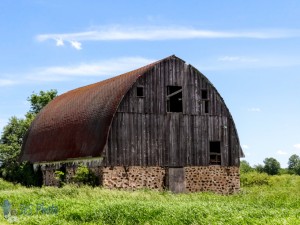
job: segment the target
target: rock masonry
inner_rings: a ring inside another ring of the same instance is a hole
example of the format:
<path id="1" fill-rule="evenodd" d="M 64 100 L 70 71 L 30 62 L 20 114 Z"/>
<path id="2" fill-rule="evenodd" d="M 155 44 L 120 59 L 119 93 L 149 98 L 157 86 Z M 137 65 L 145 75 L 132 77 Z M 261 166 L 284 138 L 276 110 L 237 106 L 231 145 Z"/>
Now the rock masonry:
<path id="1" fill-rule="evenodd" d="M 169 188 L 165 187 L 166 168 L 160 167 L 151 167 L 131 166 L 127 167 L 123 166 L 118 166 L 114 167 L 96 167 L 90 168 L 99 178 L 101 185 L 106 188 L 115 189 L 115 188 L 120 189 L 132 190 L 148 188 L 149 189 L 153 189 L 161 191 Z M 186 192 L 213 192 L 221 194 L 228 194 L 237 193 L 240 189 L 240 175 L 238 167 L 208 166 L 202 166 L 200 167 L 184 167 L 185 181 L 185 188 Z M 43 174 L 43 181 L 45 186 L 58 186 L 58 182 L 55 178 L 55 168 L 48 167 L 42 170 Z M 76 171 L 76 167 L 66 167 L 66 183 L 70 182 Z"/>

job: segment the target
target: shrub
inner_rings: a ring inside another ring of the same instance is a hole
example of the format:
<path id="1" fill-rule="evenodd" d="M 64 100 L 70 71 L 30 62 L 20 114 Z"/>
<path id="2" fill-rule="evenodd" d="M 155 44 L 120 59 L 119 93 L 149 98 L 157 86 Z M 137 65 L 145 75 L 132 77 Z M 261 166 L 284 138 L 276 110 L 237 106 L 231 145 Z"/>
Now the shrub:
<path id="1" fill-rule="evenodd" d="M 240 171 L 241 173 L 245 173 L 252 172 L 254 170 L 246 160 L 242 160 L 240 163 Z"/>
<path id="2" fill-rule="evenodd" d="M 246 174 L 241 174 L 240 180 L 241 182 L 241 186 L 247 187 L 254 186 L 268 185 L 270 180 L 269 175 L 265 173 L 261 173 L 254 171 L 255 172 L 244 173 Z"/>
<path id="3" fill-rule="evenodd" d="M 62 171 L 62 170 L 58 170 L 54 172 L 55 179 L 59 182 L 58 183 L 59 187 L 62 187 L 65 183 L 65 172 Z"/>
<path id="4" fill-rule="evenodd" d="M 97 186 L 99 184 L 98 179 L 98 178 L 93 171 L 91 171 L 88 167 L 81 165 L 77 168 L 77 169 L 75 174 L 73 178 L 74 182 L 81 184 L 85 184 L 93 186 Z"/>

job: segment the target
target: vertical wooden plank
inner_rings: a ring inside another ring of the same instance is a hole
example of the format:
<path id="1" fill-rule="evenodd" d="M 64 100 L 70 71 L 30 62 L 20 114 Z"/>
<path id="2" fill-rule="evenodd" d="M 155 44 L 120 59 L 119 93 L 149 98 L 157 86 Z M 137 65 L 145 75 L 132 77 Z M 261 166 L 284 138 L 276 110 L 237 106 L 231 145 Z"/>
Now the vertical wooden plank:
<path id="1" fill-rule="evenodd" d="M 223 116 L 222 118 L 222 122 L 221 126 L 222 134 L 221 141 L 223 148 L 221 152 L 222 154 L 222 165 L 225 166 L 229 166 L 229 162 L 228 160 L 229 156 L 228 147 L 228 132 L 227 117 Z"/>
<path id="2" fill-rule="evenodd" d="M 165 117 L 165 131 L 166 131 L 164 136 L 165 140 L 165 147 L 166 149 L 165 154 L 165 158 L 166 166 L 170 166 L 171 164 L 170 158 L 171 150 L 171 141 L 170 143 L 171 137 L 171 114 L 167 113 Z"/>
<path id="3" fill-rule="evenodd" d="M 153 114 L 149 114 L 149 126 L 148 124 L 149 131 L 148 129 L 149 137 L 148 135 L 149 143 L 149 150 L 148 161 L 148 165 L 153 165 L 154 161 L 155 154 L 154 153 L 154 136 L 153 138 L 154 130 L 153 121 L 154 117 Z"/>
<path id="4" fill-rule="evenodd" d="M 208 116 L 204 116 L 206 117 L 203 117 L 202 126 L 202 136 L 203 134 L 202 141 L 203 139 L 202 147 L 204 151 L 203 152 L 203 161 L 205 161 L 205 164 L 203 165 L 209 165 L 209 125 Z"/>
<path id="5" fill-rule="evenodd" d="M 116 147 L 117 151 L 116 152 L 116 165 L 120 165 L 122 157 L 121 140 L 121 136 L 120 136 L 121 134 L 120 129 L 121 131 L 122 117 L 123 114 L 122 113 L 118 113 L 118 117 L 117 126 L 115 130 L 116 134 L 115 133 L 116 143 Z"/>
<path id="6" fill-rule="evenodd" d="M 137 141 L 136 136 L 137 126 L 135 124 L 136 118 L 138 114 L 136 113 L 131 113 L 133 114 L 129 114 L 130 118 L 130 124 L 131 142 L 131 147 L 130 145 L 131 151 L 131 158 L 129 160 L 129 165 L 136 165 L 137 163 Z"/>

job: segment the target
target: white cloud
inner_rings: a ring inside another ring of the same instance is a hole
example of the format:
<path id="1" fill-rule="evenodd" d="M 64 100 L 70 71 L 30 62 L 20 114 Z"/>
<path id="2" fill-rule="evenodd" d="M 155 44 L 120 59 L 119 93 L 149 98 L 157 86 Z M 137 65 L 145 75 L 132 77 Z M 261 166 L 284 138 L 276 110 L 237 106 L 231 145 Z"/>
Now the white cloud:
<path id="1" fill-rule="evenodd" d="M 64 41 L 60 38 L 56 39 L 55 38 L 56 44 L 56 46 L 64 46 Z"/>
<path id="2" fill-rule="evenodd" d="M 244 145 L 241 146 L 243 150 L 244 149 L 249 149 L 250 147 L 249 146 L 244 144 Z"/>
<path id="3" fill-rule="evenodd" d="M 279 149 L 276 153 L 279 155 L 284 155 L 289 154 L 287 152 L 280 150 Z"/>
<path id="4" fill-rule="evenodd" d="M 124 57 L 122 58 L 118 58 L 106 60 L 90 63 L 81 63 L 76 65 L 64 66 L 55 66 L 51 67 L 39 68 L 34 71 L 25 78 L 32 81 L 46 81 L 44 82 L 58 81 L 70 79 L 75 77 L 98 76 L 107 76 L 118 75 L 125 72 L 138 68 L 156 61 L 156 60 L 139 57 Z"/>
<path id="5" fill-rule="evenodd" d="M 79 50 L 83 49 L 82 48 L 81 46 L 82 44 L 80 42 L 76 41 L 70 41 L 71 46 L 76 49 Z"/>
<path id="6" fill-rule="evenodd" d="M 72 41 L 109 41 L 132 40 L 157 41 L 157 40 L 192 39 L 215 38 L 241 38 L 264 39 L 285 38 L 300 37 L 300 30 L 280 30 L 268 29 L 253 31 L 237 30 L 239 31 L 225 31 L 205 30 L 188 27 L 136 27 L 107 26 L 106 26 L 102 26 L 92 30 L 74 33 L 41 34 L 36 36 L 36 39 L 41 42 L 48 40 L 57 40 L 59 39 L 71 42 Z"/>
<path id="7" fill-rule="evenodd" d="M 255 112 L 261 112 L 261 109 L 256 107 L 252 107 L 254 108 L 249 108 L 248 111 Z"/>
<path id="8" fill-rule="evenodd" d="M 223 56 L 225 57 L 221 57 L 217 60 L 219 61 L 228 62 L 237 62 L 250 63 L 259 61 L 258 59 L 254 58 L 245 57 L 235 56 Z"/>
<path id="9" fill-rule="evenodd" d="M 296 144 L 292 147 L 299 149 L 300 149 L 300 144 Z"/>
<path id="10" fill-rule="evenodd" d="M 16 81 L 15 80 L 7 79 L 0 79 L 0 87 L 9 86 L 10 86 L 16 83 Z"/>

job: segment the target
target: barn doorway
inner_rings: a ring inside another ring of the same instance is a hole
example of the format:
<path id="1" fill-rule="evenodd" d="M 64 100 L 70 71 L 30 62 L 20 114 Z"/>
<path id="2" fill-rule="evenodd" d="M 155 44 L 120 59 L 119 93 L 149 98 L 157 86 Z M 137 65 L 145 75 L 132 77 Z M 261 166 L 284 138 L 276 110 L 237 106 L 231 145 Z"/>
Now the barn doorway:
<path id="1" fill-rule="evenodd" d="M 220 141 L 210 141 L 210 147 L 209 145 L 210 149 L 209 147 L 210 153 L 210 157 L 209 164 L 212 165 L 221 165 L 221 145 Z"/>
<path id="2" fill-rule="evenodd" d="M 167 112 L 181 112 L 183 111 L 182 102 L 182 87 L 180 86 L 167 86 Z"/>
<path id="3" fill-rule="evenodd" d="M 184 168 L 182 167 L 169 167 L 168 169 L 167 167 L 166 185 L 168 189 L 174 193 L 180 193 L 185 192 L 185 186 L 186 188 L 185 179 L 185 175 Z"/>

